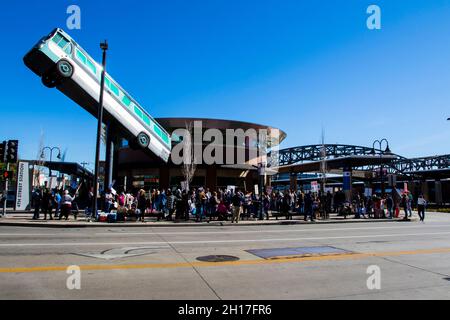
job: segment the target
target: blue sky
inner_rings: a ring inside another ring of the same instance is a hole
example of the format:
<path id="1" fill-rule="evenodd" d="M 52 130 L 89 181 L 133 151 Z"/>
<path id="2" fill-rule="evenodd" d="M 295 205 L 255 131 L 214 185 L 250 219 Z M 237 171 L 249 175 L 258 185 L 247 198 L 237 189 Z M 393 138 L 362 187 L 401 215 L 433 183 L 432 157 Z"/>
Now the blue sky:
<path id="1" fill-rule="evenodd" d="M 110 44 L 108 55 L 108 72 L 155 117 L 201 117 L 234 119 L 276 126 L 287 132 L 288 136 L 282 147 L 319 143 L 323 126 L 327 143 L 341 143 L 371 146 L 374 139 L 387 138 L 394 152 L 407 156 L 418 156 L 450 153 L 450 122 L 445 121 L 450 114 L 450 1 L 410 0 L 380 1 L 347 0 L 321 1 L 180 0 L 176 1 L 58 1 L 33 3 L 18 1 L 2 3 L 0 13 L 3 47 L 0 54 L 2 98 L 2 121 L 0 137 L 20 140 L 19 157 L 29 159 L 36 157 L 42 131 L 47 145 L 67 148 L 67 161 L 94 161 L 96 119 L 58 91 L 45 88 L 37 77 L 23 65 L 22 58 L 38 39 L 57 26 L 63 28 L 99 62 L 101 54 L 98 43 L 106 38 Z M 366 8 L 371 4 L 380 5 L 382 12 L 382 29 L 371 31 L 366 28 Z M 82 13 L 81 30 L 66 30 L 66 8 L 72 4 L 79 5 Z"/>

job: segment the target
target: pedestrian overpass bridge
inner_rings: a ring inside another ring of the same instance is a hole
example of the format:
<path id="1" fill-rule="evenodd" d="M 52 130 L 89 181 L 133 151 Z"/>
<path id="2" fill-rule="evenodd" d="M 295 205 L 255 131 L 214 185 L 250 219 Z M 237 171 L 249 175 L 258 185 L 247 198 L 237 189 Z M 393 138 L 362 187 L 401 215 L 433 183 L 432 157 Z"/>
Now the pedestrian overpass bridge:
<path id="1" fill-rule="evenodd" d="M 347 167 L 353 170 L 375 172 L 382 165 L 390 173 L 403 176 L 428 175 L 434 177 L 439 174 L 450 176 L 450 154 L 415 158 L 407 158 L 393 153 L 388 150 L 388 152 L 378 149 L 362 146 L 338 144 L 318 144 L 316 145 L 308 145 L 289 148 L 278 151 L 279 172 L 319 172 L 323 171 L 323 163 L 328 170 L 344 169 Z"/>
<path id="2" fill-rule="evenodd" d="M 381 187 L 386 181 L 386 175 L 395 175 L 397 186 L 403 188 L 403 183 L 407 183 L 408 189 L 416 194 L 422 193 L 434 203 L 450 203 L 450 154 L 442 155 L 409 158 L 390 152 L 389 148 L 383 150 L 362 146 L 339 144 L 319 144 L 301 146 L 283 149 L 278 151 L 278 166 L 274 169 L 279 174 L 273 177 L 272 183 L 277 184 L 289 183 L 291 187 L 296 188 L 298 182 L 308 183 L 313 180 L 322 180 L 324 175 L 337 174 L 340 178 L 327 179 L 328 182 L 332 181 L 341 183 L 345 172 L 349 172 L 353 180 L 376 188 L 377 184 Z M 309 173 L 319 173 L 314 177 L 303 178 L 301 174 Z"/>

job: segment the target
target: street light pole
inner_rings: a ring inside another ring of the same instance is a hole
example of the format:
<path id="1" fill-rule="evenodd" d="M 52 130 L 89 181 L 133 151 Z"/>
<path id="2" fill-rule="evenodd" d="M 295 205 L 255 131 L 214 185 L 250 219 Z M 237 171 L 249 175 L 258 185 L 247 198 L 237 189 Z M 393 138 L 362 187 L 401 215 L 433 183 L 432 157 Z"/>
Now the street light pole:
<path id="1" fill-rule="evenodd" d="M 108 44 L 106 40 L 102 43 L 100 43 L 100 47 L 103 51 L 102 60 L 102 67 L 100 91 L 98 109 L 98 120 L 97 129 L 96 144 L 95 167 L 93 191 L 93 202 L 92 207 L 96 218 L 97 215 L 97 207 L 98 187 L 99 165 L 100 152 L 101 134 L 103 118 L 103 100 L 105 79 L 106 65 L 106 52 L 108 49 Z"/>
<path id="2" fill-rule="evenodd" d="M 264 201 L 264 183 L 265 167 L 265 163 L 261 162 L 260 162 L 258 166 L 259 190 L 259 197 L 260 203 L 259 207 L 258 218 L 259 220 L 263 220 L 263 213 L 264 207 L 263 209 Z"/>
<path id="3" fill-rule="evenodd" d="M 44 151 L 48 149 L 50 152 L 50 160 L 48 161 L 52 162 L 52 158 L 53 150 L 58 150 L 58 154 L 57 158 L 60 159 L 61 159 L 61 151 L 59 147 L 51 147 L 45 146 L 41 151 L 41 158 L 44 158 Z M 52 176 L 52 172 L 51 168 L 49 168 L 49 172 L 50 180 L 51 181 Z M 50 186 L 51 188 L 51 185 Z"/>
<path id="4" fill-rule="evenodd" d="M 391 153 L 389 146 L 389 143 L 387 139 L 382 139 L 380 140 L 375 140 L 373 143 L 372 153 L 375 154 L 375 144 L 378 143 L 380 152 L 380 181 L 381 195 L 383 196 L 385 192 L 384 180 L 383 163 L 382 158 L 383 154 L 387 154 Z M 385 152 L 381 151 L 383 141 L 384 143 L 385 141 L 387 145 Z"/>

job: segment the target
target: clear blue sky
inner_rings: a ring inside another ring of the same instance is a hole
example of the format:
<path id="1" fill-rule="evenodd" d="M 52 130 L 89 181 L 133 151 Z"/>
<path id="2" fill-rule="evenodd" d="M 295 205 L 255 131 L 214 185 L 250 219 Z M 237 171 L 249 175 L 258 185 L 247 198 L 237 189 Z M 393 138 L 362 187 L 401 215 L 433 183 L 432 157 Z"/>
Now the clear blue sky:
<path id="1" fill-rule="evenodd" d="M 58 25 L 66 30 L 66 8 L 71 4 L 78 4 L 82 11 L 82 29 L 68 31 L 96 60 L 100 62 L 99 42 L 106 38 L 110 43 L 108 71 L 126 89 L 155 117 L 200 116 L 214 118 L 236 119 L 276 126 L 287 132 L 288 136 L 282 147 L 319 143 L 323 126 L 327 143 L 341 143 L 371 146 L 374 139 L 387 137 L 394 152 L 407 156 L 417 156 L 450 153 L 450 123 L 444 120 L 450 116 L 450 1 L 426 0 L 365 1 L 361 0 L 307 1 L 183 0 L 173 1 L 57 1 L 36 2 L 12 1 L 0 4 L 0 25 L 2 40 L 0 85 L 2 89 L 0 138 L 20 140 L 20 158 L 36 158 L 41 132 L 45 134 L 45 145 L 68 148 L 66 161 L 94 161 L 96 120 L 58 91 L 44 88 L 39 79 L 23 65 L 22 57 L 39 38 Z M 372 32 L 366 28 L 366 8 L 372 3 L 382 8 L 382 30 Z"/>

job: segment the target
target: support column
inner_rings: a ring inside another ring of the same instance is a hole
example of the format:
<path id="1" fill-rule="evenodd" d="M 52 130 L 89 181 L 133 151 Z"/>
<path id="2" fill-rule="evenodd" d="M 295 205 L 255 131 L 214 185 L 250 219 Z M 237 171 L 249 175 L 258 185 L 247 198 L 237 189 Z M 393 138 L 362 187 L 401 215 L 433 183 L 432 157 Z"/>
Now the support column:
<path id="1" fill-rule="evenodd" d="M 254 175 L 254 171 L 250 170 L 246 176 L 245 179 L 245 186 L 247 190 L 245 191 L 249 191 L 253 192 L 254 190 L 254 178 L 253 180 Z"/>
<path id="2" fill-rule="evenodd" d="M 296 193 L 297 189 L 297 174 L 293 172 L 290 172 L 290 189 L 294 190 Z"/>
<path id="3" fill-rule="evenodd" d="M 424 198 L 428 201 L 429 201 L 428 184 L 429 183 L 425 180 L 422 180 L 421 183 L 421 191 Z"/>
<path id="4" fill-rule="evenodd" d="M 160 174 L 159 181 L 160 188 L 165 189 L 169 188 L 170 181 L 169 180 L 169 167 L 166 165 L 162 165 L 159 170 Z"/>
<path id="5" fill-rule="evenodd" d="M 128 192 L 131 191 L 133 186 L 132 185 L 133 178 L 133 174 L 131 169 L 127 169 L 125 172 L 125 176 L 123 177 L 124 191 Z"/>
<path id="6" fill-rule="evenodd" d="M 442 184 L 440 180 L 436 180 L 435 183 L 435 203 L 439 205 L 441 205 L 443 201 L 442 192 Z"/>
<path id="7" fill-rule="evenodd" d="M 352 168 L 348 167 L 345 167 L 343 171 L 343 190 L 345 194 L 345 197 L 347 202 L 351 202 L 352 198 Z"/>
<path id="8" fill-rule="evenodd" d="M 113 174 L 114 152 L 114 139 L 112 125 L 108 123 L 106 126 L 106 145 L 105 166 L 105 184 L 104 182 L 105 189 L 108 189 L 111 185 L 113 181 Z"/>
<path id="9" fill-rule="evenodd" d="M 265 180 L 265 185 L 271 187 L 272 185 L 272 175 L 266 175 Z"/>
<path id="10" fill-rule="evenodd" d="M 208 165 L 206 171 L 206 177 L 205 181 L 206 187 L 213 191 L 216 189 L 217 185 L 217 167 L 213 165 Z"/>

